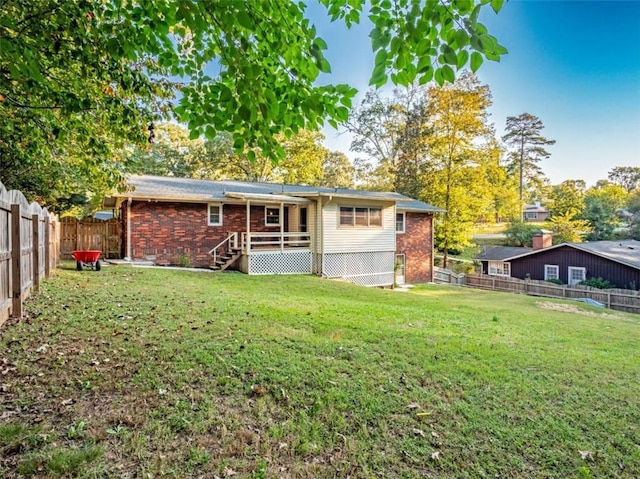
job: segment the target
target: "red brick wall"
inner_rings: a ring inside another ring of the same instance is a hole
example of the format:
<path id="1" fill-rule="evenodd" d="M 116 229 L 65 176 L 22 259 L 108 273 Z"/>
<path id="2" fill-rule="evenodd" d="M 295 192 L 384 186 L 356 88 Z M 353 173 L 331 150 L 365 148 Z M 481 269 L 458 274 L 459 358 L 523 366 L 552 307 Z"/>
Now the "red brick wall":
<path id="1" fill-rule="evenodd" d="M 246 205 L 223 205 L 223 226 L 208 226 L 208 211 L 207 204 L 175 203 L 161 202 L 133 201 L 131 208 L 131 254 L 133 260 L 145 259 L 149 256 L 155 256 L 156 261 L 167 261 L 172 264 L 179 264 L 181 255 L 187 255 L 192 265 L 198 267 L 207 267 L 213 262 L 208 252 L 231 233 L 246 231 Z M 251 206 L 251 232 L 275 231 L 279 233 L 279 227 L 265 227 L 265 206 Z M 123 215 L 125 228 L 127 224 L 126 215 Z"/>
<path id="2" fill-rule="evenodd" d="M 405 215 L 405 233 L 396 233 L 396 254 L 405 254 L 405 262 L 406 266 L 405 279 L 406 283 L 420 283 L 431 282 L 433 279 L 433 274 L 432 267 L 433 263 L 432 224 L 433 216 L 428 214 L 406 212 Z"/>

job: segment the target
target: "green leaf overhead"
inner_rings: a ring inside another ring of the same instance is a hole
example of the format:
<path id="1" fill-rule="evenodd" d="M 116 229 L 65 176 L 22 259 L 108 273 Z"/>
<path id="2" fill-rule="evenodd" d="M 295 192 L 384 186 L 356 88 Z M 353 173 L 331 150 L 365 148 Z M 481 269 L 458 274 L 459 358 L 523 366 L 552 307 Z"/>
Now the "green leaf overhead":
<path id="1" fill-rule="evenodd" d="M 328 43 L 319 37 L 303 2 L 284 0 L 279 1 L 119 0 L 5 0 L 0 3 L 0 179 L 10 187 L 19 187 L 48 204 L 76 189 L 97 190 L 115 185 L 122 179 L 121 151 L 128 144 L 146 144 L 150 122 L 172 117 L 188 126 L 192 137 L 224 131 L 234 135 L 237 149 L 257 148 L 275 160 L 284 152 L 274 138 L 279 132 L 289 136 L 302 129 L 318 130 L 326 123 L 337 124 L 345 116 L 338 106 L 349 104 L 356 91 L 347 85 L 319 84 L 319 74 L 332 71 L 324 54 Z M 370 37 L 376 60 L 369 80 L 378 88 L 390 79 L 401 85 L 430 80 L 453 81 L 452 68 L 441 70 L 444 64 L 463 69 L 471 51 L 494 61 L 507 52 L 476 20 L 483 3 L 476 0 L 437 1 L 433 0 L 321 0 L 329 17 L 350 27 L 366 14 L 372 23 Z M 34 169 L 55 172 L 33 182 L 25 176 Z M 498 10 L 502 2 L 493 2 L 490 7 Z M 21 174 L 17 165 L 27 165 Z"/>

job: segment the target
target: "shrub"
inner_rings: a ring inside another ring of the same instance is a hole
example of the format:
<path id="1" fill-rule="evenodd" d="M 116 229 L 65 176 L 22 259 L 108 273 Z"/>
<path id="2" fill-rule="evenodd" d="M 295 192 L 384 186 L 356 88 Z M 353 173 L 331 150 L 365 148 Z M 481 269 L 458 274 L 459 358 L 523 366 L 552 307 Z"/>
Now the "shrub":
<path id="1" fill-rule="evenodd" d="M 595 278 L 591 278 L 580 283 L 579 284 L 581 285 L 593 287 L 600 289 L 609 289 L 615 286 L 607 280 L 600 277 Z"/>
<path id="2" fill-rule="evenodd" d="M 563 285 L 565 283 L 562 280 L 558 279 L 550 279 L 545 281 L 547 281 L 547 282 L 559 285 Z"/>
<path id="3" fill-rule="evenodd" d="M 505 234 L 507 238 L 507 244 L 511 246 L 532 247 L 533 234 L 540 228 L 534 225 L 520 221 L 511 223 L 505 231 Z"/>

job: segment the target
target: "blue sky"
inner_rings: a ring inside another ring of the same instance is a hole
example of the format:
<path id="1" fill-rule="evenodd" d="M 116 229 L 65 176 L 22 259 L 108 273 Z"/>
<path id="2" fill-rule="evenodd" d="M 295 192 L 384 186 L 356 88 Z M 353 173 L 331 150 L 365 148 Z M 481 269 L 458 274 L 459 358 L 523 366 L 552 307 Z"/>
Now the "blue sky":
<path id="1" fill-rule="evenodd" d="M 542 133 L 548 138 L 556 140 L 556 144 L 548 148 L 552 156 L 539 164 L 553 185 L 568 179 L 584 179 L 590 186 L 600 179 L 606 179 L 608 171 L 615 166 L 640 166 L 640 0 L 613 1 L 541 0 L 509 0 L 497 16 L 489 7 L 480 19 L 509 51 L 500 63 L 485 62 L 478 73 L 480 80 L 489 85 L 493 95 L 492 116 L 498 135 L 502 135 L 507 116 L 516 116 L 525 112 L 538 116 L 546 127 Z M 332 74 L 323 77 L 322 82 L 349 83 L 360 90 L 359 99 L 366 90 L 373 62 L 369 41 L 367 20 L 349 31 L 340 23 L 330 23 L 320 6 L 311 4 L 307 13 L 316 25 L 319 35 L 327 41 L 329 48 L 326 54 L 332 66 Z M 327 127 L 325 145 L 331 149 L 343 151 L 353 158 L 354 154 L 348 152 L 350 137 Z"/>

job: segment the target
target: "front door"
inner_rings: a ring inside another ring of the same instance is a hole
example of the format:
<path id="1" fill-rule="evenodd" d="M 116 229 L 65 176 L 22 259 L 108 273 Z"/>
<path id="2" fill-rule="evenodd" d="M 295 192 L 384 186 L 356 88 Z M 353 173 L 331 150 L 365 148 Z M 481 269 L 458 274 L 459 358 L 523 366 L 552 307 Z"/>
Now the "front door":
<path id="1" fill-rule="evenodd" d="M 568 282 L 569 286 L 573 286 L 581 282 L 586 280 L 586 268 L 582 267 L 568 267 Z"/>
<path id="2" fill-rule="evenodd" d="M 395 283 L 399 285 L 405 285 L 405 254 L 397 254 L 396 256 L 395 279 Z"/>

